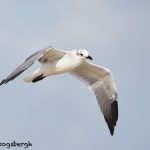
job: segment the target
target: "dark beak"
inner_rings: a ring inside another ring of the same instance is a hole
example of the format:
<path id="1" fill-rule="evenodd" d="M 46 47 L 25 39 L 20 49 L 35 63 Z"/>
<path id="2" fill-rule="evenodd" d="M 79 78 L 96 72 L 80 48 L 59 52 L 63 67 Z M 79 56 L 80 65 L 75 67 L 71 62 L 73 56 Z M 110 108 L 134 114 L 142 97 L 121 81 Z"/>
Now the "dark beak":
<path id="1" fill-rule="evenodd" d="M 89 56 L 85 58 L 92 60 L 94 59 L 90 56 Z"/>

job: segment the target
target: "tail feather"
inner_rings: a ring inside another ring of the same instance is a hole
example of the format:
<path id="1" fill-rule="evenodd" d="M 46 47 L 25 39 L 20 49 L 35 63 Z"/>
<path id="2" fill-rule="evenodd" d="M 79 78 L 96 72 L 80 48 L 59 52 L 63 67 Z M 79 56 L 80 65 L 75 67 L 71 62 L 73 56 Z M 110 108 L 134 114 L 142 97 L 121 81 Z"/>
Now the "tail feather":
<path id="1" fill-rule="evenodd" d="M 47 76 L 42 75 L 44 74 L 36 75 L 36 76 L 31 74 L 31 75 L 25 78 L 24 81 L 29 83 L 32 82 L 34 83 L 41 80 L 45 78 Z"/>
<path id="2" fill-rule="evenodd" d="M 40 72 L 42 71 L 37 70 L 31 74 L 24 79 L 24 81 L 30 83 L 31 82 L 36 78 L 40 76 L 41 76 L 41 73 L 42 75 L 43 77 L 43 74 Z"/>

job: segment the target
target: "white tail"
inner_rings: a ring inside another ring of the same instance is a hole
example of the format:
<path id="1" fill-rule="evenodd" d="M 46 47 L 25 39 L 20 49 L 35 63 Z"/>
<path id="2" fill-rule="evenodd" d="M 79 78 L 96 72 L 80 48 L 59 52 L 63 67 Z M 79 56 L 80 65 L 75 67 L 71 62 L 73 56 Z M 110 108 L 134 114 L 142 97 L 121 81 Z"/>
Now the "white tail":
<path id="1" fill-rule="evenodd" d="M 24 81 L 29 83 L 30 82 L 31 82 L 37 77 L 42 74 L 39 70 L 40 69 L 37 70 L 25 78 Z"/>

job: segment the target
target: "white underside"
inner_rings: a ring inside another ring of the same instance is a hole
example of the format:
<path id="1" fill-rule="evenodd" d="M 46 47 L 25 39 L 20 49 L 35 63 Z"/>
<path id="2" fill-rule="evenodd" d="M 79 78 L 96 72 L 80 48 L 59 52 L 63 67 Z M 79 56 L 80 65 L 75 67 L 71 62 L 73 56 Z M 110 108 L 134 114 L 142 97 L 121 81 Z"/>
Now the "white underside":
<path id="1" fill-rule="evenodd" d="M 24 79 L 25 82 L 32 82 L 33 80 L 34 79 L 39 76 L 43 74 L 43 76 L 50 76 L 59 74 L 63 73 L 68 72 L 79 66 L 82 62 L 80 58 L 80 60 L 77 60 L 77 59 L 73 61 L 72 59 L 71 61 L 65 57 L 61 57 L 63 58 L 53 61 L 49 61 L 45 63 L 41 63 L 41 64 L 40 68 L 39 68 L 31 74 Z"/>

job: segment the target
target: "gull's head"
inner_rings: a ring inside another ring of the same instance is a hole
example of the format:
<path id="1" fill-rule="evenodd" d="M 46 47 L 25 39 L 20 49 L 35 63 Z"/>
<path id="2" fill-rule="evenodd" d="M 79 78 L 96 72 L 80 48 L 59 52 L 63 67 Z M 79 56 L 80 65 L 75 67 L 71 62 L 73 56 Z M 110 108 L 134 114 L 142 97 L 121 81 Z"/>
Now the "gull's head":
<path id="1" fill-rule="evenodd" d="M 91 56 L 90 56 L 88 51 L 84 49 L 76 49 L 76 56 L 82 58 L 80 59 L 85 59 L 83 60 L 88 59 L 93 60 Z"/>

